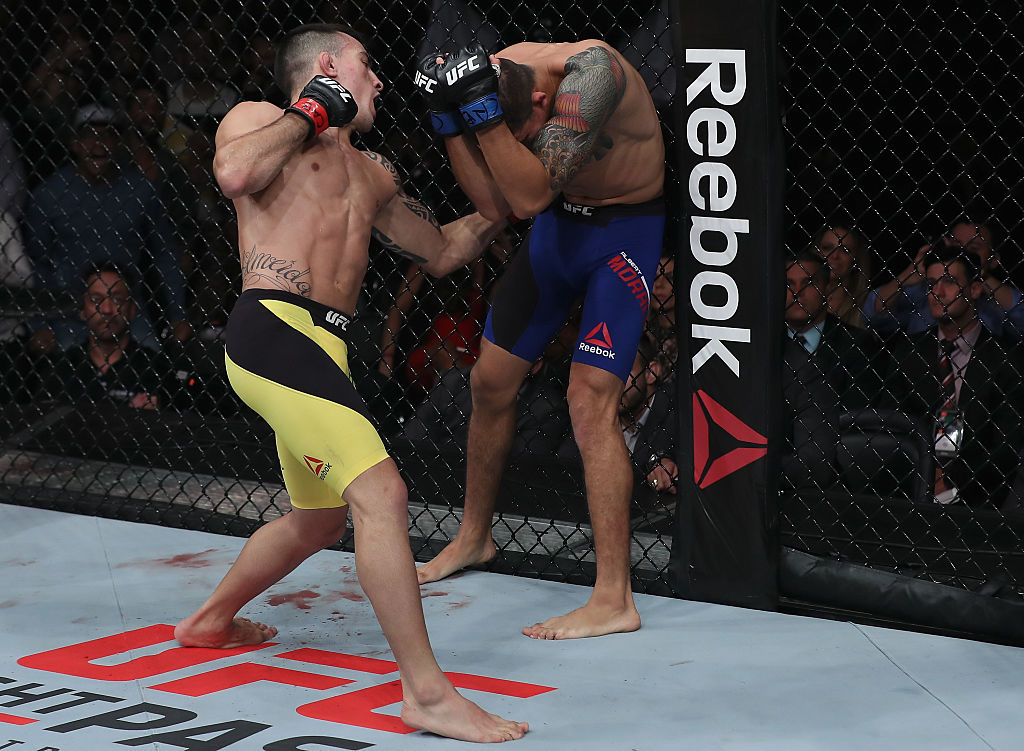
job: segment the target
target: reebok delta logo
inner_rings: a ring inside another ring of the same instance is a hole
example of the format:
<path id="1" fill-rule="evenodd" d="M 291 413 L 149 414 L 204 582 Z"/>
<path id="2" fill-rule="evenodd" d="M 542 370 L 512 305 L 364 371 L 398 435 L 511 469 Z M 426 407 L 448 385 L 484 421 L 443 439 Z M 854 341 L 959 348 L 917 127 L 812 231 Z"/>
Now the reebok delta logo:
<path id="1" fill-rule="evenodd" d="M 698 389 L 692 396 L 694 467 L 694 481 L 702 490 L 742 468 L 764 457 L 767 452 L 767 438 L 747 425 L 704 391 Z M 711 452 L 713 443 L 719 455 L 712 459 Z M 712 439 L 711 426 L 716 428 L 717 437 Z"/>
<path id="2" fill-rule="evenodd" d="M 613 345 L 610 336 L 609 329 L 604 321 L 592 329 L 590 332 L 579 345 L 579 350 L 600 355 L 609 359 L 615 359 L 615 353 L 612 349 Z"/>
<path id="3" fill-rule="evenodd" d="M 331 464 L 322 460 L 307 455 L 303 455 L 304 460 L 311 472 L 322 480 L 325 479 L 332 466 Z"/>

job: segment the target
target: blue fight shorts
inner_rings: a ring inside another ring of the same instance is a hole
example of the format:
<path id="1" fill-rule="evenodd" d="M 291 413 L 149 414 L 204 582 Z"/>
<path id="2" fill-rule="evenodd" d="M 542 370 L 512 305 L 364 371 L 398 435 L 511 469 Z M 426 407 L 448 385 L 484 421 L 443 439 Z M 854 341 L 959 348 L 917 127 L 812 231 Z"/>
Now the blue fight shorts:
<path id="1" fill-rule="evenodd" d="M 559 199 L 535 218 L 532 229 L 501 280 L 483 334 L 491 342 L 526 361 L 535 361 L 566 321 L 575 302 L 584 298 L 581 326 L 572 361 L 594 366 L 615 374 L 625 383 L 628 379 L 648 311 L 651 287 L 661 257 L 665 216 L 663 198 L 659 198 L 648 202 L 595 207 L 573 204 Z"/>

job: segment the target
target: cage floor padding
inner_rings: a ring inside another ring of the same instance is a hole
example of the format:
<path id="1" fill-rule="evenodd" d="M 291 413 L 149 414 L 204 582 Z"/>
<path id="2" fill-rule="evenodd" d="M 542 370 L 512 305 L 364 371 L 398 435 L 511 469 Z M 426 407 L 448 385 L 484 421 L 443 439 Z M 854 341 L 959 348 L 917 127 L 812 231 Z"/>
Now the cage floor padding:
<path id="1" fill-rule="evenodd" d="M 393 658 L 355 576 L 353 555 L 325 550 L 253 602 L 242 614 L 279 627 L 275 641 L 253 649 L 228 651 L 178 648 L 171 627 L 201 603 L 231 564 L 245 540 L 235 538 L 0 504 L 0 747 L 30 751 L 108 751 L 136 747 L 158 750 L 301 751 L 372 748 L 378 751 L 467 748 L 467 744 L 408 729 L 397 718 L 400 698 Z M 552 751 L 667 751 L 677 749 L 880 749 L 1019 750 L 1024 742 L 1024 650 L 1006 646 L 644 595 L 636 596 L 644 624 L 640 632 L 573 641 L 535 641 L 520 635 L 520 627 L 583 604 L 588 588 L 473 571 L 424 587 L 422 601 L 434 649 L 443 668 L 465 693 L 490 711 L 529 722 L 532 730 L 512 748 Z"/>

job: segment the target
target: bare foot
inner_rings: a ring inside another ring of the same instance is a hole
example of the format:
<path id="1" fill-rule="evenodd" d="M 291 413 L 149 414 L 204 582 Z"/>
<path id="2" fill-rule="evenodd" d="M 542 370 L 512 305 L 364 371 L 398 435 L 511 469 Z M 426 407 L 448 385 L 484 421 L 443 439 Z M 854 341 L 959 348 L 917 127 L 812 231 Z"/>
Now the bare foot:
<path id="1" fill-rule="evenodd" d="M 420 704 L 409 698 L 404 698 L 401 713 L 401 720 L 409 726 L 454 739 L 482 743 L 495 743 L 522 738 L 529 729 L 528 723 L 505 720 L 497 715 L 487 712 L 458 693 L 454 688 L 449 688 L 441 700 L 428 705 Z"/>
<path id="2" fill-rule="evenodd" d="M 227 629 L 210 626 L 194 615 L 177 624 L 174 633 L 175 639 L 184 646 L 227 649 L 258 644 L 273 638 L 277 633 L 277 628 L 243 618 L 235 618 Z"/>
<path id="3" fill-rule="evenodd" d="M 439 553 L 434 559 L 427 563 L 417 567 L 417 576 L 420 585 L 440 580 L 468 566 L 483 564 L 493 559 L 496 554 L 496 546 L 491 538 L 487 537 L 478 544 L 474 542 L 464 542 L 458 536 Z"/>
<path id="4" fill-rule="evenodd" d="M 615 609 L 588 603 L 588 604 L 565 615 L 550 618 L 544 622 L 523 628 L 523 634 L 535 639 L 545 640 L 582 638 L 638 630 L 641 625 L 640 617 L 634 606 Z"/>

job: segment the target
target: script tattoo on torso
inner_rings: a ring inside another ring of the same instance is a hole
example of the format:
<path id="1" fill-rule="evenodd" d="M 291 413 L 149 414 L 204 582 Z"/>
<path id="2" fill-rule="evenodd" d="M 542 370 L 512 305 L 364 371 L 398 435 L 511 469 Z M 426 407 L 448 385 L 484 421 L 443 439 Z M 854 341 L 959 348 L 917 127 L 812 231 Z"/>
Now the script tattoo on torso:
<path id="1" fill-rule="evenodd" d="M 259 282 L 268 282 L 276 288 L 308 297 L 311 293 L 310 268 L 298 268 L 293 259 L 283 259 L 266 252 L 260 252 L 254 244 L 251 250 L 242 253 L 241 262 L 244 286 L 259 286 Z"/>
<path id="2" fill-rule="evenodd" d="M 540 131 L 533 145 L 533 150 L 549 170 L 552 190 L 557 193 L 565 187 L 585 164 L 603 158 L 614 146 L 613 139 L 604 132 L 605 126 L 624 96 L 626 84 L 625 73 L 617 57 L 605 48 L 596 46 L 568 58 L 565 65 L 566 74 L 556 94 L 553 116 Z"/>

